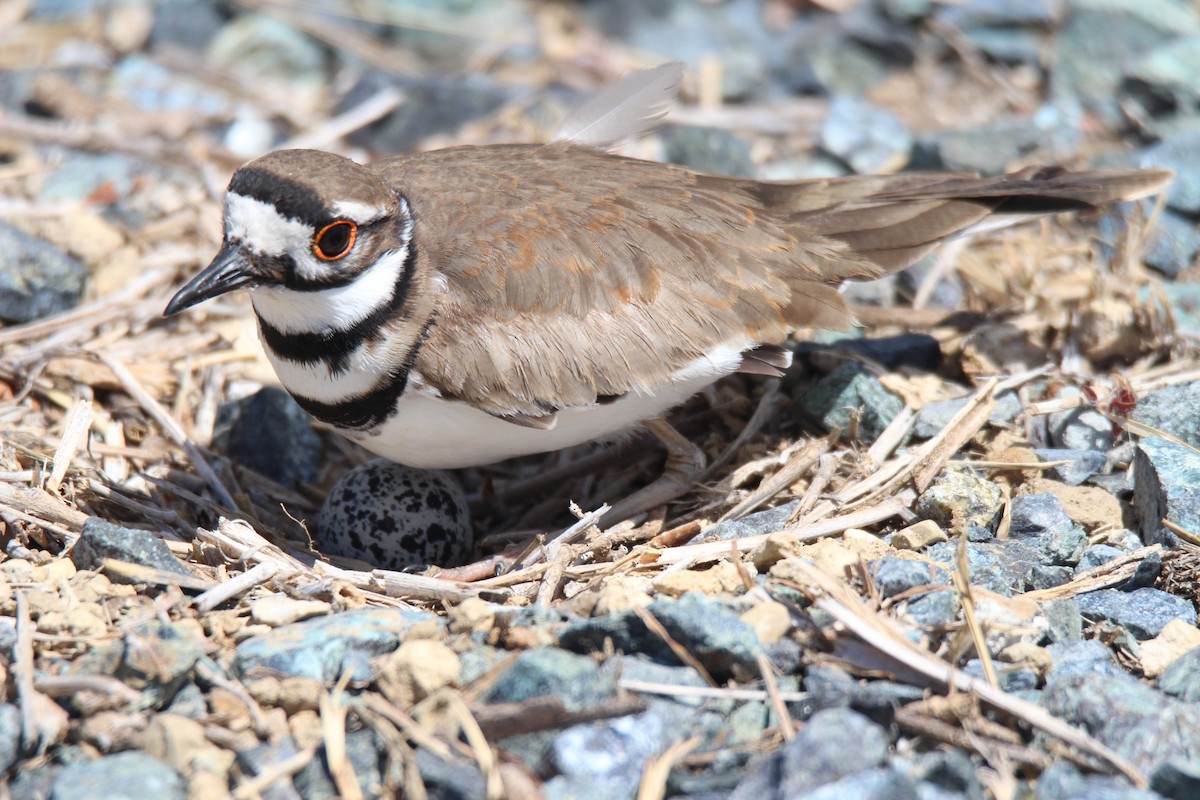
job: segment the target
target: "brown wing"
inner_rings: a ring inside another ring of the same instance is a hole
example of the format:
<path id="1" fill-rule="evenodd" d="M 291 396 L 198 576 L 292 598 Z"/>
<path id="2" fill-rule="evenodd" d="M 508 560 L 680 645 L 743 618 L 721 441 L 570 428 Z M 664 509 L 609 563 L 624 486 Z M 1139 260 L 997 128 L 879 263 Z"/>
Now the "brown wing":
<path id="1" fill-rule="evenodd" d="M 907 265 L 941 240 L 971 226 L 1016 197 L 1035 193 L 1027 184 L 1005 188 L 997 180 L 923 175 L 775 184 L 703 176 L 669 165 L 621 158 L 566 143 L 445 150 L 380 162 L 373 167 L 407 197 L 418 217 L 413 240 L 424 264 L 445 279 L 438 315 L 414 367 L 432 386 L 500 417 L 519 416 L 526 425 L 561 408 L 593 404 L 600 397 L 652 390 L 690 362 L 729 342 L 779 343 L 793 327 L 843 327 L 852 320 L 836 287 L 845 279 L 871 279 Z M 1088 204 L 1066 190 L 1050 195 L 1043 212 Z"/>

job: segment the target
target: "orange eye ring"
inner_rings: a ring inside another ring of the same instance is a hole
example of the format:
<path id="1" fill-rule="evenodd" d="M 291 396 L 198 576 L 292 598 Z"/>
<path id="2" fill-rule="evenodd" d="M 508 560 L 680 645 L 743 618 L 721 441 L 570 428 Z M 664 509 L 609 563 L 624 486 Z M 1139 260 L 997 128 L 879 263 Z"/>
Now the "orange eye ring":
<path id="1" fill-rule="evenodd" d="M 312 245 L 312 250 L 315 256 L 322 261 L 335 261 L 345 257 L 353 248 L 357 238 L 357 225 L 349 220 L 342 219 L 326 225 L 315 235 Z"/>

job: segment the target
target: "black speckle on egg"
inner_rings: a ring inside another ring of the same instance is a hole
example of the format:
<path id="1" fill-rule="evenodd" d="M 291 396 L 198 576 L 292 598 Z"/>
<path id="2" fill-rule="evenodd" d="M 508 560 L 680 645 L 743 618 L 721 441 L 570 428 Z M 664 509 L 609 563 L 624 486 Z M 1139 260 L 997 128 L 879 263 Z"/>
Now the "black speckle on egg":
<path id="1" fill-rule="evenodd" d="M 321 510 L 314 542 L 320 552 L 365 560 L 381 568 L 399 570 L 409 566 L 429 564 L 451 566 L 465 562 L 472 554 L 473 540 L 466 497 L 456 480 L 446 472 L 417 470 L 377 459 L 352 470 L 331 490 Z"/>

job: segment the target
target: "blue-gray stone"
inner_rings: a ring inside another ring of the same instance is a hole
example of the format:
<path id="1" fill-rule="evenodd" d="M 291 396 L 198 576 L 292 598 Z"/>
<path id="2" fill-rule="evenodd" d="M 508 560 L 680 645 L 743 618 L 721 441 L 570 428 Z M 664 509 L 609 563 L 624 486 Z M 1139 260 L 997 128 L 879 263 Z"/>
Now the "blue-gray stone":
<path id="1" fill-rule="evenodd" d="M 1187 131 L 1171 137 L 1145 151 L 1140 161 L 1141 166 L 1163 167 L 1172 170 L 1175 174 L 1168 197 L 1168 206 L 1193 217 L 1200 214 L 1200 131 Z"/>
<path id="2" fill-rule="evenodd" d="M 909 367 L 922 371 L 935 371 L 940 368 L 944 360 L 940 345 L 935 338 L 926 334 L 910 333 L 877 337 L 848 336 L 845 332 L 833 332 L 833 341 L 821 343 L 814 340 L 798 344 L 793 351 L 798 358 L 831 353 L 858 356 L 876 363 L 885 370 L 896 371 L 903 367 Z"/>
<path id="3" fill-rule="evenodd" d="M 1046 493 L 1016 496 L 1012 501 L 1010 536 L 1013 540 L 1022 542 L 1036 551 L 1042 565 L 1069 566 L 1077 563 L 1087 542 L 1086 532 L 1079 526 L 1072 522 L 1056 496 Z"/>
<path id="4" fill-rule="evenodd" d="M 1158 218 L 1154 227 L 1150 229 L 1143 257 L 1146 263 L 1167 277 L 1174 278 L 1193 264 L 1197 255 L 1200 251 L 1200 228 L 1194 219 L 1189 219 L 1168 209 Z"/>
<path id="5" fill-rule="evenodd" d="M 865 101 L 852 97 L 835 96 L 819 133 L 819 145 L 828 153 L 842 160 L 856 173 L 867 174 L 896 171 L 907 163 L 913 144 L 913 137 L 894 115 Z"/>
<path id="6" fill-rule="evenodd" d="M 1195 109 L 1200 100 L 1200 88 L 1195 79 L 1200 73 L 1200 34 L 1178 38 L 1151 52 L 1134 65 L 1128 74 L 1129 78 L 1148 87 L 1156 98 L 1169 98 L 1181 109 Z"/>
<path id="7" fill-rule="evenodd" d="M 196 0 L 160 0 L 156 5 L 154 22 L 149 41 L 153 49 L 164 45 L 202 51 L 226 21 L 218 8 L 218 3 Z"/>
<path id="8" fill-rule="evenodd" d="M 413 610 L 385 608 L 364 608 L 286 625 L 245 640 L 237 646 L 234 667 L 243 680 L 263 676 L 288 677 L 303 677 L 328 683 L 335 681 L 349 668 L 352 682 L 367 683 L 377 675 L 371 659 L 396 649 L 409 629 L 419 623 L 438 620 L 434 615 Z"/>
<path id="9" fill-rule="evenodd" d="M 11 767 L 15 764 L 20 753 L 21 735 L 21 722 L 19 709 L 14 704 L 0 704 L 0 774 L 6 774 Z"/>
<path id="10" fill-rule="evenodd" d="M 1064 760 L 1056 760 L 1039 778 L 1036 784 L 1034 800 L 1162 800 L 1161 796 L 1152 790 L 1135 788 L 1120 778 L 1107 775 L 1081 774 L 1075 766 Z"/>
<path id="11" fill-rule="evenodd" d="M 1097 674 L 1065 674 L 1053 670 L 1047 678 L 1041 704 L 1047 711 L 1069 724 L 1081 727 L 1097 739 L 1130 760 L 1141 769 L 1149 772 L 1168 759 L 1193 759 L 1200 755 L 1200 730 L 1193 724 L 1200 714 L 1200 705 L 1179 701 L 1142 683 L 1128 674 L 1105 675 Z"/>
<path id="12" fill-rule="evenodd" d="M 456 133 L 463 125 L 487 115 L 514 99 L 514 91 L 485 76 L 476 74 L 461 76 L 434 75 L 401 81 L 381 72 L 367 72 L 339 102 L 334 111 L 340 112 L 352 109 L 383 89 L 393 87 L 403 92 L 406 101 L 382 119 L 351 134 L 347 139 L 354 145 L 382 152 L 403 152 L 417 148 L 430 136 Z"/>
<path id="13" fill-rule="evenodd" d="M 913 588 L 925 586 L 944 586 L 949 584 L 949 576 L 944 569 L 923 561 L 893 557 L 886 557 L 869 563 L 868 568 L 882 597 L 889 598 Z"/>
<path id="14" fill-rule="evenodd" d="M 1029 576 L 1029 588 L 1035 590 L 1047 589 L 1062 585 L 1070 581 L 1074 577 L 1075 571 L 1071 567 L 1063 566 L 1050 566 L 1038 564 L 1031 569 Z"/>
<path id="15" fill-rule="evenodd" d="M 1161 522 L 1166 519 L 1188 531 L 1200 532 L 1200 454 L 1194 449 L 1155 437 L 1146 437 L 1138 443 L 1133 465 L 1135 492 L 1133 505 L 1142 539 L 1148 544 L 1174 541 L 1174 535 Z"/>
<path id="16" fill-rule="evenodd" d="M 81 535 L 71 552 L 71 559 L 77 568 L 83 570 L 100 570 L 105 558 L 149 567 L 189 579 L 196 580 L 194 574 L 178 560 L 160 537 L 147 531 L 125 528 L 92 516 L 84 524 Z M 135 582 L 115 574 L 111 578 L 117 582 Z"/>
<path id="17" fill-rule="evenodd" d="M 294 740 L 288 735 L 275 742 L 265 742 L 254 747 L 236 749 L 236 762 L 238 767 L 249 776 L 256 776 L 277 771 L 281 763 L 296 757 L 298 751 Z M 290 778 L 280 777 L 271 784 L 262 794 L 264 800 L 301 800 L 301 796 Z M 310 800 L 306 797 L 302 800 Z"/>
<path id="18" fill-rule="evenodd" d="M 845 434 L 850 430 L 851 414 L 858 413 L 858 439 L 865 443 L 873 442 L 904 408 L 904 402 L 896 395 L 887 390 L 878 379 L 856 363 L 847 362 L 822 378 L 799 398 L 799 406 L 803 414 L 828 429 L 839 428 Z"/>
<path id="19" fill-rule="evenodd" d="M 1106 621 L 1125 628 L 1137 638 L 1142 640 L 1156 637 L 1169 622 L 1178 619 L 1195 626 L 1198 614 L 1190 601 L 1157 589 L 1146 587 L 1130 592 L 1124 592 L 1117 589 L 1105 589 L 1077 596 L 1081 613 L 1085 618 L 1095 621 Z"/>
<path id="20" fill-rule="evenodd" d="M 920 784 L 919 790 L 922 800 L 949 800 L 954 797 L 963 800 L 984 800 L 984 792 L 971 759 L 964 751 L 949 749 L 914 753 L 892 759 L 891 766 L 904 770 L 907 775 Z M 934 795 L 931 790 L 938 792 Z"/>
<path id="21" fill-rule="evenodd" d="M 960 4 L 939 7 L 936 18 L 959 29 L 982 27 L 1051 27 L 1059 22 L 1065 11 L 1063 0 L 969 0 Z"/>
<path id="22" fill-rule="evenodd" d="M 639 655 L 622 657 L 605 665 L 613 664 L 621 679 L 670 685 L 689 686 L 700 688 L 709 685 L 693 667 L 684 665 L 676 666 L 658 663 Z M 682 694 L 668 698 L 673 702 L 686 706 L 704 706 L 712 702 L 711 698 Z"/>
<path id="23" fill-rule="evenodd" d="M 1041 608 L 1041 612 L 1048 625 L 1047 638 L 1053 643 L 1073 642 L 1082 640 L 1082 616 L 1079 611 L 1078 605 L 1073 598 L 1064 598 L 1044 602 Z"/>
<path id="24" fill-rule="evenodd" d="M 924 137 L 919 141 L 918 154 L 914 159 L 918 166 L 972 171 L 988 174 L 1004 173 L 1011 163 L 1020 157 L 1035 151 L 1045 151 L 1059 157 L 1073 153 L 1079 147 L 1079 133 L 1071 120 L 1051 111 L 1041 115 L 1008 118 L 987 125 L 941 131 Z"/>
<path id="25" fill-rule="evenodd" d="M 920 439 L 928 439 L 937 435 L 948 425 L 950 421 L 970 400 L 970 396 L 926 402 L 918 412 L 913 431 L 914 435 Z M 1023 408 L 1019 399 L 1013 392 L 1004 392 L 996 398 L 996 403 L 988 418 L 991 423 L 997 425 L 1011 424 Z"/>
<path id="26" fill-rule="evenodd" d="M 1112 422 L 1097 410 L 1089 407 L 1080 407 L 1067 411 L 1051 414 L 1048 419 L 1048 427 L 1052 443 L 1057 449 L 1086 450 L 1106 452 L 1112 448 L 1114 439 Z M 1067 391 L 1062 394 L 1067 397 L 1075 391 Z"/>
<path id="27" fill-rule="evenodd" d="M 518 703 L 535 697 L 552 696 L 559 698 L 567 708 L 577 709 L 592 706 L 601 702 L 616 689 L 611 678 L 605 681 L 596 662 L 590 658 L 555 648 L 542 647 L 525 651 L 518 656 L 511 665 L 498 676 L 483 698 L 487 703 Z"/>
<path id="28" fill-rule="evenodd" d="M 1200 796 L 1200 759 L 1170 759 L 1158 765 L 1150 777 L 1150 788 L 1165 798 L 1172 800 L 1192 800 Z"/>
<path id="29" fill-rule="evenodd" d="M 1200 283 L 1168 283 L 1144 288 L 1139 293 L 1140 300 L 1153 306 L 1158 306 L 1164 301 L 1175 321 L 1175 332 L 1181 336 L 1200 337 Z"/>
<path id="30" fill-rule="evenodd" d="M 21 324 L 59 314 L 76 306 L 82 298 L 87 280 L 87 270 L 81 263 L 50 243 L 0 221 L 0 321 L 12 324 Z"/>
<path id="31" fill-rule="evenodd" d="M 803 685 L 804 689 L 809 695 L 809 715 L 821 710 L 835 708 L 850 708 L 866 716 L 878 724 L 889 725 L 893 722 L 896 710 L 902 706 L 920 699 L 921 695 L 918 687 L 886 680 L 859 681 L 835 666 L 813 665 L 806 670 Z"/>
<path id="32" fill-rule="evenodd" d="M 905 612 L 919 625 L 926 627 L 934 627 L 948 624 L 953 622 L 957 616 L 959 605 L 957 592 L 950 590 L 942 590 L 927 593 L 921 596 L 908 601 L 905 607 Z"/>
<path id="33" fill-rule="evenodd" d="M 1015 538 L 987 542 L 968 542 L 967 547 L 967 561 L 971 584 L 1007 596 L 1024 589 L 1028 583 L 1032 568 L 1041 562 L 1037 551 Z M 926 553 L 930 559 L 947 565 L 947 569 L 954 569 L 957 562 L 957 542 L 940 542 L 926 549 Z"/>
<path id="34" fill-rule="evenodd" d="M 688 593 L 678 600 L 658 600 L 646 608 L 662 625 L 673 639 L 686 649 L 719 681 L 730 677 L 735 669 L 755 670 L 757 656 L 764 650 L 753 630 L 728 606 L 717 600 L 695 593 Z M 559 645 L 569 650 L 586 653 L 604 651 L 606 640 L 611 640 L 613 647 L 628 654 L 640 653 L 654 660 L 669 664 L 679 664 L 678 658 L 660 637 L 650 632 L 640 617 L 632 612 L 623 612 L 570 624 L 559 635 Z"/>
<path id="35" fill-rule="evenodd" d="M 856 712 L 843 708 L 831 708 L 816 713 L 792 740 L 779 750 L 760 760 L 731 794 L 731 800 L 762 800 L 766 798 L 801 797 L 821 786 L 832 783 L 852 774 L 884 764 L 888 754 L 888 740 L 884 729 Z"/>
<path id="36" fill-rule="evenodd" d="M 1124 550 L 1105 544 L 1098 544 L 1086 548 L 1074 570 L 1077 574 L 1100 566 L 1124 555 Z"/>
<path id="37" fill-rule="evenodd" d="M 729 131 L 718 128 L 691 126 L 680 126 L 663 134 L 664 161 L 707 174 L 752 178 L 756 171 L 748 143 Z"/>
<path id="38" fill-rule="evenodd" d="M 1156 389 L 1138 398 L 1136 407 L 1131 414 L 1133 419 L 1177 438 L 1196 447 L 1200 447 L 1200 381 Z"/>
<path id="39" fill-rule="evenodd" d="M 135 53 L 123 59 L 109 74 L 110 90 L 114 96 L 134 107 L 151 114 L 183 113 L 187 112 L 209 116 L 221 114 L 232 115 L 233 104 L 230 98 L 170 70 L 147 56 Z M 202 2 L 193 4 L 203 8 Z"/>
<path id="40" fill-rule="evenodd" d="M 1075 98 L 1110 122 L 1119 119 L 1119 87 L 1126 74 L 1142 57 L 1183 34 L 1200 32 L 1200 19 L 1184 0 L 1072 0 L 1070 14 L 1057 39 L 1057 62 L 1053 68 L 1054 94 L 1060 97 Z"/>
<path id="41" fill-rule="evenodd" d="M 316 480 L 321 452 L 321 440 L 313 428 L 309 416 L 287 392 L 275 387 L 265 387 L 249 397 L 222 405 L 218 410 L 217 428 L 229 427 L 228 437 L 221 437 L 231 458 L 242 465 L 288 488 Z"/>
<path id="42" fill-rule="evenodd" d="M 1179 657 L 1168 666 L 1159 677 L 1157 685 L 1160 690 L 1187 702 L 1200 702 L 1200 648 L 1192 648 Z"/>
<path id="43" fill-rule="evenodd" d="M 187 793 L 186 783 L 175 771 L 157 759 L 140 752 L 127 751 L 68 766 L 56 776 L 49 800 L 94 800 L 101 798 L 108 800 L 185 800 Z"/>
<path id="44" fill-rule="evenodd" d="M 1089 478 L 1104 468 L 1107 461 L 1106 454 L 1098 451 L 1049 448 L 1038 448 L 1033 451 L 1041 462 L 1058 462 L 1065 461 L 1069 463 L 1051 468 L 1046 471 L 1049 476 L 1068 485 L 1081 485 Z"/>
<path id="45" fill-rule="evenodd" d="M 784 529 L 791 514 L 799 505 L 800 500 L 796 500 L 781 506 L 747 515 L 739 519 L 727 520 L 719 523 L 704 534 L 703 541 L 727 540 L 776 532 Z"/>
<path id="46" fill-rule="evenodd" d="M 1120 675 L 1124 674 L 1113 658 L 1112 652 L 1100 642 L 1093 639 L 1067 639 L 1053 642 L 1046 647 L 1053 659 L 1052 672 L 1057 675 L 1088 674 L 1111 675 Z"/>
<path id="47" fill-rule="evenodd" d="M 417 766 L 429 797 L 441 800 L 483 800 L 487 795 L 486 779 L 475 762 L 460 756 L 454 756 L 449 759 L 444 759 L 419 746 L 415 751 L 415 758 Z"/>
<path id="48" fill-rule="evenodd" d="M 999 680 L 1001 689 L 1006 692 L 1012 693 L 1037 689 L 1039 683 L 1037 674 L 1034 670 L 1024 667 L 1017 667 L 1006 664 L 995 664 L 997 676 Z M 963 667 L 964 672 L 977 678 L 986 679 L 986 674 L 981 660 L 976 658 L 968 661 Z"/>
<path id="49" fill-rule="evenodd" d="M 345 738 L 345 756 L 359 787 L 362 797 L 381 797 L 384 786 L 383 759 L 386 746 L 374 730 L 368 727 L 347 732 Z M 341 796 L 331 772 L 326 748 L 321 746 L 314 757 L 293 778 L 295 789 L 304 800 L 334 800 Z"/>
<path id="50" fill-rule="evenodd" d="M 207 61 L 211 66 L 230 71 L 247 79 L 287 86 L 295 89 L 316 91 L 326 79 L 326 55 L 321 46 L 311 37 L 281 20 L 270 16 L 254 13 L 243 13 L 222 27 L 211 40 L 207 49 Z"/>
<path id="51" fill-rule="evenodd" d="M 925 800 L 915 783 L 901 771 L 892 767 L 882 767 L 874 769 L 859 771 L 801 794 L 788 796 L 804 800 Z"/>

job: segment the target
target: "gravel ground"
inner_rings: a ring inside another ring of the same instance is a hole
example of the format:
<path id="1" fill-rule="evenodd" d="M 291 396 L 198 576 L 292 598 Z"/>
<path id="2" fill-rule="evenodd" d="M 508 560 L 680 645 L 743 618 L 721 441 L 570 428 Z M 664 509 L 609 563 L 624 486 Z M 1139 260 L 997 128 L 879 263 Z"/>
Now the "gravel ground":
<path id="1" fill-rule="evenodd" d="M 4 794 L 14 798 L 755 798 L 1196 798 L 1200 793 L 1200 662 L 1196 570 L 1200 560 L 1200 82 L 1200 9 L 1184 0 L 837 0 L 532 2 L 23 0 L 0 6 L 0 562 L 0 757 Z M 997 173 L 1033 164 L 1168 166 L 1177 178 L 1164 198 L 978 237 L 890 279 L 847 290 L 864 328 L 796 337 L 797 369 L 781 380 L 731 377 L 679 408 L 671 418 L 714 464 L 693 492 L 641 519 L 602 529 L 596 512 L 654 478 L 662 455 L 642 439 L 453 473 L 421 473 L 383 463 L 311 422 L 273 381 L 244 298 L 231 297 L 166 322 L 165 300 L 218 249 L 223 186 L 239 163 L 279 147 L 318 147 L 362 159 L 450 145 L 545 139 L 578 99 L 626 71 L 673 60 L 685 63 L 683 94 L 660 130 L 622 151 L 717 173 L 780 180 L 925 168 Z"/>

